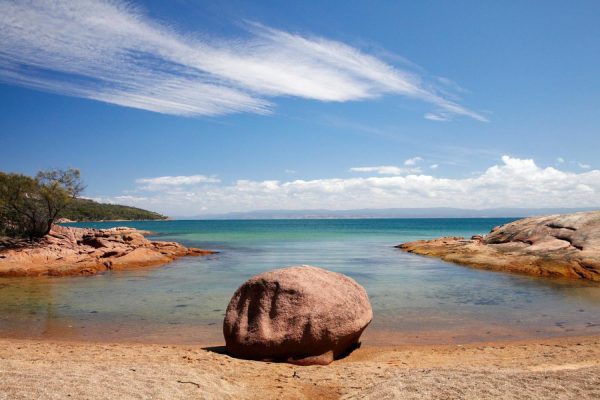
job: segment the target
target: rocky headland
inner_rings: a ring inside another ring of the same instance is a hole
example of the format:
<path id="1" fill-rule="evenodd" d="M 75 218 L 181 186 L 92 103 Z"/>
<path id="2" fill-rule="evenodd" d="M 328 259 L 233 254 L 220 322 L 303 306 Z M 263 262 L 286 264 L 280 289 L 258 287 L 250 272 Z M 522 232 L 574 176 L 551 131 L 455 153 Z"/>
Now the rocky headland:
<path id="1" fill-rule="evenodd" d="M 407 252 L 440 258 L 446 261 L 488 270 L 501 271 L 548 277 L 571 278 L 600 281 L 600 211 L 593 211 L 562 215 L 526 218 L 495 228 L 486 236 L 474 236 L 470 239 L 459 237 L 446 237 L 430 240 L 421 240 L 395 246 Z"/>
<path id="2" fill-rule="evenodd" d="M 65 227 L 55 225 L 49 234 L 37 243 L 11 243 L 0 249 L 0 277 L 91 275 L 111 270 L 118 270 L 163 265 L 183 256 L 196 256 L 213 254 L 213 251 L 186 247 L 174 242 L 152 241 L 144 237 L 147 232 L 125 227 L 106 229 L 96 229 Z"/>

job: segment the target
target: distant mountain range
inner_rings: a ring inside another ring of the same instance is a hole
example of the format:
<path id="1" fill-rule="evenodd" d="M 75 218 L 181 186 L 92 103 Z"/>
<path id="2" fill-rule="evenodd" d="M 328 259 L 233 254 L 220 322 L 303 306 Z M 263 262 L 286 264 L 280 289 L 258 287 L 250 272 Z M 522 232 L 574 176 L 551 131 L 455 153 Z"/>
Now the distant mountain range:
<path id="1" fill-rule="evenodd" d="M 176 217 L 176 219 L 210 219 L 214 220 L 229 219 L 347 219 L 370 218 L 478 218 L 523 217 L 540 215 L 563 214 L 600 209 L 599 208 L 499 208 L 483 209 L 437 208 L 401 208 L 379 209 L 333 210 L 264 210 L 244 212 L 234 212 L 222 214 L 211 214 L 189 217 Z"/>

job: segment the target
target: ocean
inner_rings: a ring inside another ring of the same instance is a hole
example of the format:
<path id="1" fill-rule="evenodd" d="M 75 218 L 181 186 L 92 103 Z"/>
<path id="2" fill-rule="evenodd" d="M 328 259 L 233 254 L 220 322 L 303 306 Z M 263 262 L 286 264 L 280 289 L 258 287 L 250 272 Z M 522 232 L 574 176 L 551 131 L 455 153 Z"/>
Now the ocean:
<path id="1" fill-rule="evenodd" d="M 469 236 L 489 232 L 491 228 L 513 220 L 497 218 L 449 219 L 243 220 L 75 223 L 68 225 L 104 228 L 124 225 L 154 232 L 152 239 L 176 241 L 188 246 L 217 250 L 221 253 L 206 257 L 185 257 L 165 266 L 108 273 L 89 277 L 8 278 L 0 280 L 0 336 L 119 342 L 196 343 L 209 345 L 222 343 L 221 329 L 224 311 L 234 290 L 248 278 L 263 271 L 285 266 L 310 264 L 349 275 L 366 288 L 374 310 L 374 319 L 364 335 L 364 342 L 371 344 L 455 343 L 595 334 L 600 333 L 600 285 L 589 282 L 549 279 L 478 270 L 444 262 L 437 259 L 404 253 L 393 247 L 402 242 L 446 236 Z"/>

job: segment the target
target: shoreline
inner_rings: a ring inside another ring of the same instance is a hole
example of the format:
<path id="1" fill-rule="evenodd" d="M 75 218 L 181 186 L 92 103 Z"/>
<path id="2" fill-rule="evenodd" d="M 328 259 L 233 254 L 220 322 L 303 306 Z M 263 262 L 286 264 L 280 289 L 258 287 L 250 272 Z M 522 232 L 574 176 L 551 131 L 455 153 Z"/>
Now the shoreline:
<path id="1" fill-rule="evenodd" d="M 154 267 L 164 265 L 184 256 L 205 256 L 218 253 L 214 251 L 186 247 L 176 242 L 170 242 L 151 240 L 145 238 L 150 232 L 124 227 L 101 229 L 69 227 L 54 225 L 49 233 L 38 242 L 24 246 L 9 247 L 0 251 L 0 278 L 5 277 L 71 276 L 80 275 L 93 275 L 107 271 Z"/>
<path id="2" fill-rule="evenodd" d="M 110 222 L 149 222 L 172 221 L 176 221 L 176 219 L 167 217 L 168 218 L 156 219 L 122 219 L 100 220 L 75 220 L 61 221 L 57 221 L 56 224 L 63 226 L 70 226 L 67 224 L 84 223 Z"/>
<path id="3" fill-rule="evenodd" d="M 385 330 L 386 324 L 378 324 L 377 328 L 365 331 L 362 347 L 327 367 L 302 367 L 286 364 L 239 360 L 223 354 L 223 337 L 217 319 L 194 319 L 176 318 L 161 325 L 143 321 L 144 315 L 132 312 L 111 326 L 109 313 L 105 320 L 101 307 L 98 312 L 92 303 L 74 312 L 59 313 L 61 301 L 53 308 L 43 308 L 49 290 L 31 298 L 40 302 L 31 308 L 39 314 L 18 314 L 24 318 L 15 322 L 28 326 L 30 332 L 8 329 L 6 324 L 0 332 L 0 398 L 191 398 L 373 398 L 379 400 L 389 398 L 546 398 L 564 394 L 563 398 L 600 398 L 600 326 L 596 329 L 597 315 L 594 309 L 571 322 L 559 322 L 559 311 L 548 320 L 556 324 L 547 331 L 552 337 L 541 334 L 523 338 L 525 327 L 514 327 L 512 320 L 498 321 L 487 340 L 467 340 L 486 335 L 485 320 L 447 319 L 439 330 L 431 329 L 418 313 L 399 313 L 395 321 L 404 331 Z M 86 241 L 108 251 L 122 240 L 96 236 Z M 187 302 L 178 300 L 169 305 L 174 309 Z M 586 321 L 593 324 L 588 335 L 583 328 Z M 534 313 L 522 314 L 535 323 Z M 38 337 L 24 338 L 29 333 Z M 40 321 L 34 327 L 30 321 Z M 572 306 L 573 313 L 581 311 Z M 86 319 L 83 311 L 91 313 Z M 131 236 L 123 232 L 117 236 Z"/>
<path id="4" fill-rule="evenodd" d="M 600 211 L 591 211 L 571 214 L 524 218 L 492 229 L 486 236 L 475 235 L 468 239 L 457 236 L 450 236 L 427 240 L 418 240 L 394 246 L 405 252 L 438 258 L 448 262 L 484 270 L 507 272 L 540 277 L 579 279 L 600 282 Z"/>
<path id="5" fill-rule="evenodd" d="M 433 347 L 454 347 L 492 345 L 502 346 L 511 345 L 532 344 L 545 342 L 564 341 L 596 340 L 600 341 L 600 332 L 585 334 L 579 332 L 571 334 L 543 334 L 539 336 L 521 336 L 484 339 L 478 338 L 440 339 L 441 334 L 428 339 L 421 336 L 421 340 L 414 340 L 407 336 L 405 332 L 394 332 L 382 330 L 361 335 L 361 348 L 381 349 Z M 44 342 L 60 344 L 99 345 L 132 346 L 163 346 L 186 347 L 192 346 L 211 347 L 223 347 L 225 343 L 220 329 L 218 334 L 210 334 L 196 339 L 190 338 L 182 341 L 161 335 L 150 336 L 143 338 L 137 337 L 133 340 L 131 336 L 122 337 L 97 335 L 90 337 L 57 336 L 22 335 L 0 334 L 0 341 L 11 341 Z M 407 340 L 397 340 L 403 337 Z"/>
<path id="6" fill-rule="evenodd" d="M 600 395 L 600 335 L 580 337 L 452 345 L 362 346 L 346 357 L 326 366 L 301 367 L 289 364 L 242 360 L 225 355 L 221 346 L 102 343 L 85 343 L 74 341 L 7 339 L 0 338 L 0 397 L 28 399 L 41 397 L 46 398 L 185 398 L 201 396 L 205 398 L 286 398 L 467 398 L 471 399 L 545 397 L 563 394 L 562 398 L 594 398 Z"/>
<path id="7" fill-rule="evenodd" d="M 222 329 L 222 321 L 205 325 L 170 324 L 158 326 L 144 324 L 137 328 L 120 323 L 110 324 L 92 324 L 82 325 L 74 320 L 68 322 L 34 325 L 27 321 L 20 328 L 0 330 L 0 339 L 60 342 L 72 342 L 94 344 L 109 343 L 127 345 L 162 345 L 185 346 L 194 345 L 219 346 L 224 344 Z M 600 329 L 595 326 L 588 329 L 566 330 L 557 328 L 551 331 L 533 331 L 526 329 L 519 330 L 512 328 L 496 329 L 491 325 L 470 325 L 460 329 L 430 330 L 426 329 L 416 330 L 395 330 L 371 326 L 361 335 L 362 345 L 372 347 L 421 346 L 442 346 L 473 345 L 485 343 L 504 343 L 533 342 L 549 340 L 569 340 L 573 338 L 600 337 Z M 475 331 L 482 333 L 471 333 Z"/>

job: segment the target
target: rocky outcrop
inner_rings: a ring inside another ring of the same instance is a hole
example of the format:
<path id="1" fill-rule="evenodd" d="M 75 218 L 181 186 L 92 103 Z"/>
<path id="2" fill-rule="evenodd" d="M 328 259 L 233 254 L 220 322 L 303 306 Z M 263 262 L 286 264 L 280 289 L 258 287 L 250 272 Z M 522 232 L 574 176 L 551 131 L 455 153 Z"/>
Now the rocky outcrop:
<path id="1" fill-rule="evenodd" d="M 494 228 L 487 236 L 475 236 L 468 240 L 461 237 L 447 237 L 431 240 L 424 240 L 401 244 L 397 247 L 408 252 L 437 257 L 447 261 L 483 269 L 512 272 L 540 276 L 587 279 L 600 282 L 600 211 L 527 218 Z"/>
<path id="2" fill-rule="evenodd" d="M 297 266 L 265 272 L 248 280 L 235 292 L 227 309 L 223 327 L 227 350 L 233 356 L 251 359 L 266 359 L 281 360 L 303 365 L 318 364 L 328 364 L 333 360 L 356 346 L 363 331 L 372 320 L 372 310 L 366 291 L 352 279 L 344 275 L 309 266 Z"/>
<path id="3" fill-rule="evenodd" d="M 192 256 L 212 254 L 212 251 L 188 248 L 174 242 L 150 241 L 143 236 L 149 233 L 125 227 L 107 229 L 92 229 L 65 227 L 55 225 L 47 236 L 38 243 L 0 251 L 0 276 L 35 276 L 90 275 L 112 270 L 161 265 L 183 256 Z"/>

